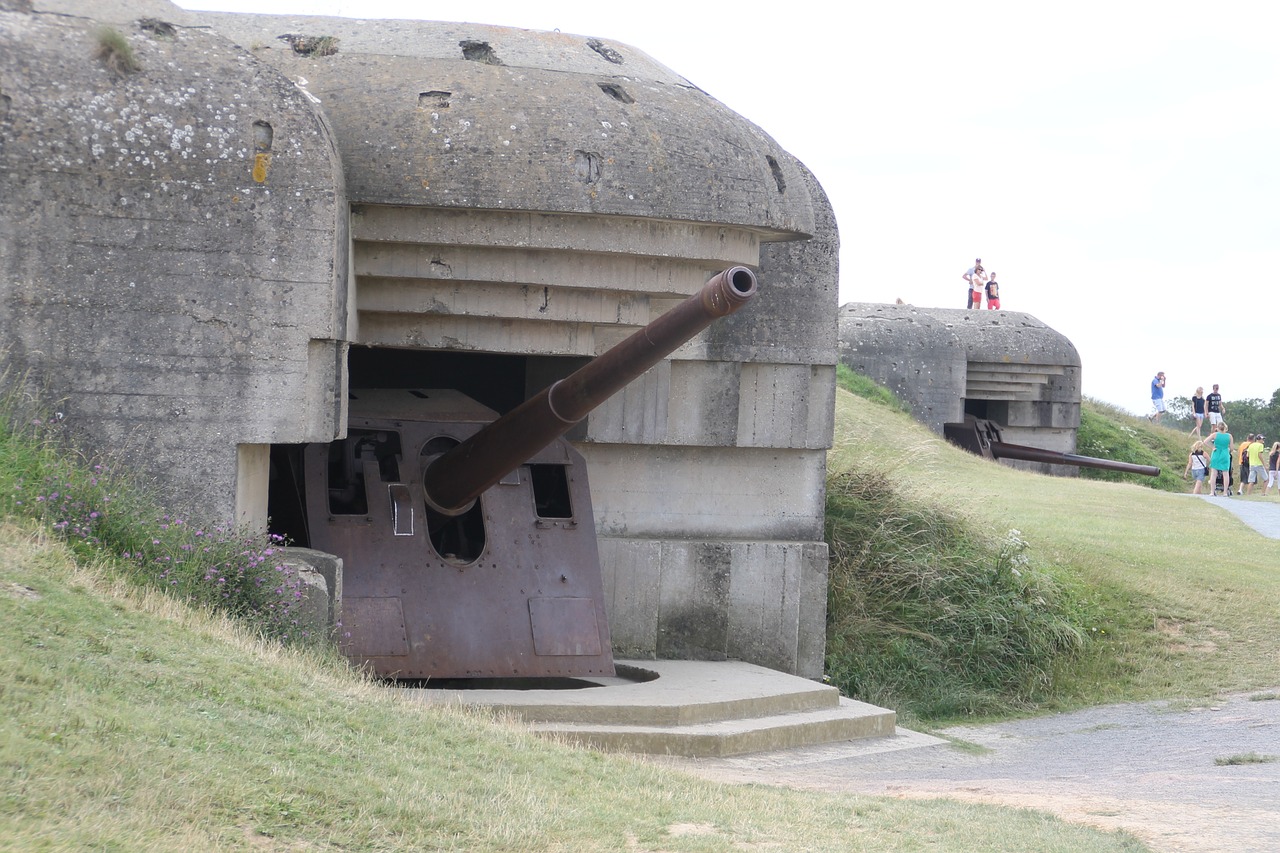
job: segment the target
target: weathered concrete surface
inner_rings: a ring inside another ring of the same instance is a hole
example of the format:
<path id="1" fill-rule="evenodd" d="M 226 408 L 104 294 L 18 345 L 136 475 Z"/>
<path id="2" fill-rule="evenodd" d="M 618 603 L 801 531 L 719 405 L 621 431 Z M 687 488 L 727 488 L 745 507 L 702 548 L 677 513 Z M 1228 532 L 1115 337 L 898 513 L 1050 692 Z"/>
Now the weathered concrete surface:
<path id="1" fill-rule="evenodd" d="M 778 185 L 805 184 L 793 160 L 757 129 L 683 79 L 634 48 L 618 42 L 559 33 L 460 23 L 201 13 L 211 26 L 294 77 L 306 78 L 306 89 L 321 101 L 345 154 L 351 202 L 420 207 L 545 211 L 743 225 L 778 232 L 812 234 L 813 218 L 807 200 L 796 205 L 797 192 L 783 193 Z M 334 38 L 334 54 L 301 56 L 281 34 Z"/>
<path id="2" fill-rule="evenodd" d="M 535 732 L 597 748 L 672 757 L 721 756 L 822 744 L 845 750 L 880 751 L 944 744 L 943 740 L 895 728 L 896 715 L 891 711 L 841 697 L 835 688 L 738 661 L 618 661 L 619 678 L 578 678 L 579 689 L 418 689 L 402 689 L 397 692 L 431 704 L 483 707 L 527 721 Z"/>
<path id="3" fill-rule="evenodd" d="M 151 31 L 137 25 L 137 13 L 167 14 L 173 6 L 129 3 L 132 17 L 116 30 L 126 38 L 141 68 L 131 73 L 114 73 L 95 57 L 100 21 L 71 13 L 84 4 L 56 4 L 65 14 L 0 12 L 0 92 L 6 106 L 0 125 L 0 274 L 5 290 L 0 316 L 7 365 L 60 398 L 69 423 L 98 448 L 111 448 L 158 481 L 168 500 L 226 520 L 234 516 L 240 446 L 331 439 L 342 429 L 345 331 L 346 208 L 341 167 L 322 116 L 290 80 L 206 29 Z M 121 5 L 103 4 L 103 12 L 119 20 Z"/>
<path id="4" fill-rule="evenodd" d="M 908 305 L 869 303 L 852 303 L 841 306 L 839 314 L 839 358 L 841 363 L 888 388 L 909 407 L 914 417 L 940 434 L 943 424 L 963 420 L 967 352 L 959 337 L 930 310 Z"/>
<path id="5" fill-rule="evenodd" d="M 343 590 L 342 576 L 343 561 L 335 555 L 309 548 L 287 547 L 277 550 L 277 559 L 280 564 L 295 572 L 304 584 L 304 600 L 299 611 L 299 617 L 304 629 L 317 636 L 330 637 L 339 625 Z"/>

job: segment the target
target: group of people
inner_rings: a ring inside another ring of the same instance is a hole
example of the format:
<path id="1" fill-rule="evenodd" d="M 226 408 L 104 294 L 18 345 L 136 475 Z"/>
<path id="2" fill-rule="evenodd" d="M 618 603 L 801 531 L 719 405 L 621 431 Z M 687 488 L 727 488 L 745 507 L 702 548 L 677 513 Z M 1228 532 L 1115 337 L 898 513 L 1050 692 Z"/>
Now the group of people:
<path id="1" fill-rule="evenodd" d="M 1276 469 L 1280 459 L 1280 441 L 1274 442 L 1268 450 L 1264 436 L 1250 434 L 1237 447 L 1224 422 L 1218 422 L 1209 438 L 1196 441 L 1192 446 L 1184 476 L 1194 476 L 1193 494 L 1199 494 L 1206 479 L 1208 480 L 1207 493 L 1213 496 L 1222 494 L 1230 498 L 1233 485 L 1231 475 L 1233 460 L 1238 463 L 1239 476 L 1235 484 L 1236 495 L 1251 495 L 1255 485 L 1262 484 L 1265 497 L 1274 486 L 1280 493 L 1280 475 Z M 1206 460 L 1206 449 L 1210 453 Z"/>
<path id="2" fill-rule="evenodd" d="M 986 273 L 983 267 L 981 258 L 976 258 L 973 266 L 968 269 L 961 277 L 968 283 L 968 309 L 981 309 L 984 293 L 987 300 L 987 308 L 991 310 L 1000 309 L 999 285 L 996 280 L 996 272 Z"/>
<path id="3" fill-rule="evenodd" d="M 1239 475 L 1235 485 L 1237 495 L 1251 494 L 1255 485 L 1263 484 L 1263 497 L 1274 487 L 1280 492 L 1280 474 L 1277 469 L 1280 462 L 1280 441 L 1274 442 L 1268 450 L 1263 434 L 1250 434 L 1237 447 L 1224 419 L 1225 411 L 1218 385 L 1214 383 L 1212 393 L 1206 396 L 1199 386 L 1191 400 L 1196 424 L 1189 434 L 1197 437 L 1190 450 L 1183 477 L 1194 476 L 1192 494 L 1200 494 L 1205 481 L 1209 482 L 1207 489 L 1211 496 L 1222 494 L 1230 498 L 1232 493 L 1231 472 L 1233 461 L 1237 463 Z M 1158 372 L 1152 383 L 1153 414 L 1148 417 L 1156 422 L 1165 410 L 1163 403 L 1164 373 Z M 1207 417 L 1210 422 L 1210 436 L 1199 439 L 1203 421 Z"/>

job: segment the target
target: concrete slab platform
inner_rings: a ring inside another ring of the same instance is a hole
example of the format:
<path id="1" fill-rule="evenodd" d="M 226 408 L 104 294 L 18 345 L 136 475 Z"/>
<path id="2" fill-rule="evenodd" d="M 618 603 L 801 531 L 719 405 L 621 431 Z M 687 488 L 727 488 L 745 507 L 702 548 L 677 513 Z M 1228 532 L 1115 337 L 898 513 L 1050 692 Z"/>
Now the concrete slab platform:
<path id="1" fill-rule="evenodd" d="M 692 757 L 728 756 L 871 739 L 897 738 L 895 712 L 841 697 L 833 687 L 748 663 L 692 661 L 617 661 L 617 678 L 587 678 L 567 680 L 566 689 L 513 689 L 501 684 L 492 689 L 397 688 L 424 702 L 484 707 L 515 716 L 547 736 L 604 749 Z"/>

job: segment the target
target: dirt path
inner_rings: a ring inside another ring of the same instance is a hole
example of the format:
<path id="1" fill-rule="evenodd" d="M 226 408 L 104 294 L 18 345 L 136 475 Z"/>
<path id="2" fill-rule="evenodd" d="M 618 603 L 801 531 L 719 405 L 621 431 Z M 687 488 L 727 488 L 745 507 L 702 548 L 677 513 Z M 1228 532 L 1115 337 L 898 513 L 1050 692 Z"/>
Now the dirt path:
<path id="1" fill-rule="evenodd" d="M 767 783 L 814 789 L 917 798 L 943 797 L 1044 810 L 1074 822 L 1130 832 L 1158 851 L 1201 853 L 1272 853 L 1280 850 L 1280 689 L 1224 698 L 1214 704 L 1194 707 L 1165 703 L 1120 705 L 993 725 L 956 727 L 939 733 L 982 748 L 947 746 L 851 754 L 850 747 L 827 747 L 732 758 L 673 762 L 703 776 L 724 781 Z M 1271 756 L 1272 760 L 1218 765 L 1218 760 Z"/>

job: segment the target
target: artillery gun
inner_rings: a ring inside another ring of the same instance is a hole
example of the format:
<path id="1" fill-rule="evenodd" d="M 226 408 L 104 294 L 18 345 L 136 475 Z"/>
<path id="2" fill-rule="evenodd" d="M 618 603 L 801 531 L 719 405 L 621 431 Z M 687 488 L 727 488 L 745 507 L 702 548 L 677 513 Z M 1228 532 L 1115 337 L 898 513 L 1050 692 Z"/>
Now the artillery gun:
<path id="1" fill-rule="evenodd" d="M 714 276 L 701 290 L 597 358 L 502 416 L 457 391 L 422 389 L 357 391 L 351 393 L 347 439 L 308 447 L 303 455 L 311 546 L 340 556 L 344 562 L 340 633 L 344 654 L 380 675 L 398 678 L 535 678 L 614 675 L 614 666 L 585 460 L 562 436 L 596 407 L 719 318 L 737 311 L 754 296 L 758 284 L 752 270 L 735 266 Z"/>
<path id="2" fill-rule="evenodd" d="M 985 458 L 996 460 L 1007 459 L 1090 468 L 1151 476 L 1159 476 L 1161 469 L 1155 466 L 1143 465 L 1055 451 L 1003 442 L 998 425 L 991 421 L 968 415 L 962 423 L 944 423 L 944 436 L 948 441 Z"/>

